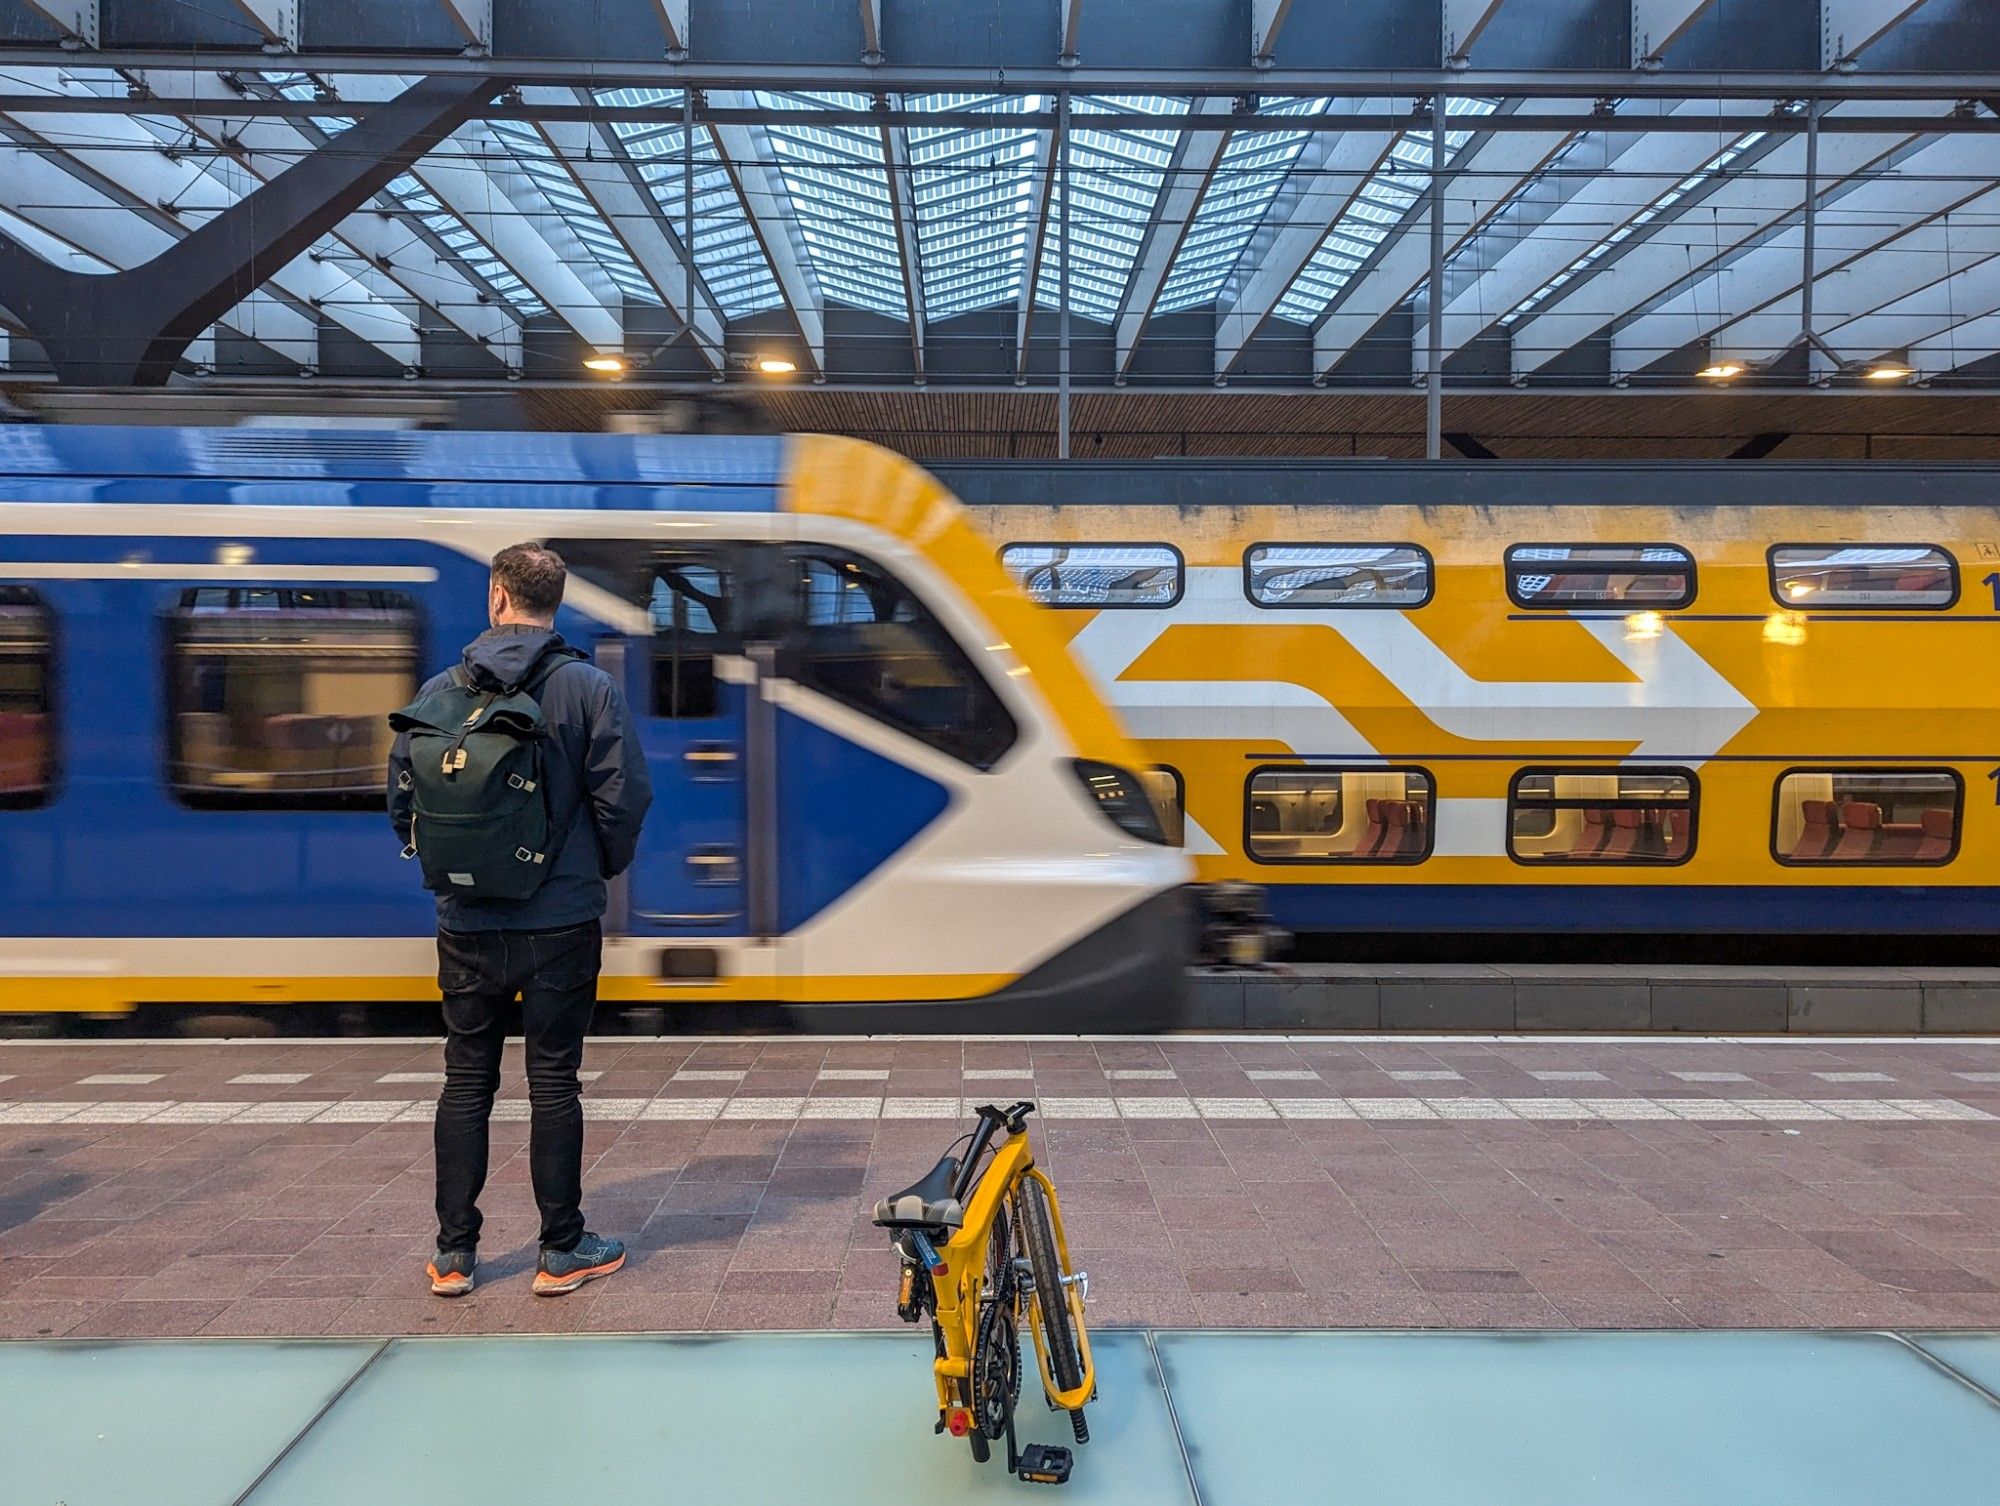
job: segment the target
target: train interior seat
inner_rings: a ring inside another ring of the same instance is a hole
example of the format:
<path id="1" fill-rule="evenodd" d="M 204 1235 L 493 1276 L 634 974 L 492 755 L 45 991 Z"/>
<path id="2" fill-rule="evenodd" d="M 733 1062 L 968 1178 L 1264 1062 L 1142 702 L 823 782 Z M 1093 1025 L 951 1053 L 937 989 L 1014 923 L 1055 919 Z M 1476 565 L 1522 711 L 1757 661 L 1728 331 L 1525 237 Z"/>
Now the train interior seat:
<path id="1" fill-rule="evenodd" d="M 1796 861 L 1813 861 L 1827 858 L 1838 844 L 1839 832 L 1835 803 L 1830 800 L 1809 799 L 1799 802 L 1801 822 L 1799 834 L 1789 849 L 1789 856 Z"/>
<path id="2" fill-rule="evenodd" d="M 1860 861 L 1874 857 L 1884 820 L 1881 806 L 1871 803 L 1846 800 L 1839 807 L 1840 838 L 1830 857 L 1836 861 Z"/>
<path id="3" fill-rule="evenodd" d="M 1919 824 L 1921 836 L 1911 856 L 1916 862 L 1944 862 L 1951 856 L 1955 837 L 1955 825 L 1954 812 L 1946 809 L 1928 809 L 1921 812 Z"/>

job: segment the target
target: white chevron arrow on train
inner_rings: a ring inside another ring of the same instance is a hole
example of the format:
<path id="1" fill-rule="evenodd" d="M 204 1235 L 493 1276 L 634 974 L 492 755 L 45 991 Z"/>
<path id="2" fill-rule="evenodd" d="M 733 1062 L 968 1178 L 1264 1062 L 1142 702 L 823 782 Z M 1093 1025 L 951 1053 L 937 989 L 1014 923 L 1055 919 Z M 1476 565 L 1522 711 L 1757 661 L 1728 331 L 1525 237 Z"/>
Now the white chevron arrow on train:
<path id="1" fill-rule="evenodd" d="M 1471 678 L 1401 610 L 1358 610 L 1319 614 L 1308 621 L 1344 638 L 1442 730 L 1467 740 L 1521 743 L 1633 741 L 1636 753 L 1699 762 L 1718 751 L 1757 714 L 1757 708 L 1666 625 L 1656 636 L 1629 638 L 1622 619 L 1584 619 L 1579 623 L 1634 675 L 1630 681 L 1484 681 Z M 1317 692 L 1287 680 L 1127 680 L 1120 678 L 1160 635 L 1175 625 L 1298 626 L 1298 617 L 1255 607 L 1244 595 L 1241 571 L 1230 567 L 1190 568 L 1183 600 L 1169 611 L 1103 609 L 1071 640 L 1075 652 L 1139 739 L 1267 741 L 1312 754 L 1378 753 L 1338 709 Z"/>

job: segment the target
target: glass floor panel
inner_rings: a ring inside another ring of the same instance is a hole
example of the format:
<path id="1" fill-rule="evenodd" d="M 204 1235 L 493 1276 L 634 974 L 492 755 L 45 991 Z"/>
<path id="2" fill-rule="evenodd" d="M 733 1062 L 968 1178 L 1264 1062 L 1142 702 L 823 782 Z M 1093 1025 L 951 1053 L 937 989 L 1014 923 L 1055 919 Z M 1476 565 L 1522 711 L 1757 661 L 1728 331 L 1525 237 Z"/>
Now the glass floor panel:
<path id="1" fill-rule="evenodd" d="M 653 1337 L 0 1343 L 0 1498 L 9 1506 L 436 1506 L 440 1500 L 528 1506 L 569 1499 L 746 1503 L 803 1497 L 815 1506 L 877 1506 L 886 1500 L 1033 1500 L 1034 1489 L 972 1462 L 965 1444 L 933 1435 L 928 1336 L 924 1335 L 681 1335 Z M 1102 1397 L 1063 1500 L 1160 1506 L 1257 1506 L 1320 1498 L 1358 1506 L 1710 1506 L 1878 1506 L 1885 1501 L 1987 1506 L 2000 1470 L 2000 1402 L 1925 1360 L 1913 1343 L 1981 1385 L 2000 1384 L 2000 1335 L 1724 1332 L 1662 1334 L 1214 1333 L 1111 1331 L 1096 1336 Z M 1066 1421 L 1042 1408 L 1032 1376 L 1022 1410 L 1023 1441 L 1068 1442 Z"/>
<path id="2" fill-rule="evenodd" d="M 1014 1500 L 1034 1488 L 1007 1477 L 1003 1460 L 976 1466 L 964 1442 L 935 1435 L 930 1339 L 916 1336 L 769 1335 L 700 1337 L 435 1339 L 396 1342 L 251 1497 L 249 1506 L 433 1506 L 441 1502 L 544 1503 L 565 1501 L 739 1503 L 805 1500 L 816 1506 L 883 1506 L 887 1502 Z M 1093 1343 L 1101 1394 L 1119 1401 L 1090 1416 L 1093 1436 L 1061 1496 L 1076 1505 L 1194 1506 L 1154 1362 L 1142 1333 L 1107 1333 Z M 1047 1411 L 1030 1376 L 1019 1409 L 1024 1441 L 1070 1442 L 1067 1419 Z"/>
<path id="3" fill-rule="evenodd" d="M 13 1506 L 227 1506 L 238 1499 L 382 1346 L 380 1340 L 310 1342 L 217 1340 L 185 1343 L 134 1342 L 0 1343 L 0 1498 Z"/>
<path id="4" fill-rule="evenodd" d="M 1895 1500 L 1938 1506 L 1992 1502 L 2000 1459 L 2000 1406 L 1943 1373 L 1888 1335 L 1848 1333 L 1707 1332 L 1683 1334 L 1162 1333 L 1156 1344 L 1205 1506 L 1271 1506 L 1311 1480 L 1353 1506 L 1600 1506 L 1715 1506 L 1719 1502 L 1756 1502 L 1760 1506 L 1876 1506 Z"/>
<path id="5" fill-rule="evenodd" d="M 1915 1333 L 1907 1336 L 1910 1341 L 1951 1367 L 1993 1396 L 2000 1399 L 2000 1334 L 1982 1333 Z"/>

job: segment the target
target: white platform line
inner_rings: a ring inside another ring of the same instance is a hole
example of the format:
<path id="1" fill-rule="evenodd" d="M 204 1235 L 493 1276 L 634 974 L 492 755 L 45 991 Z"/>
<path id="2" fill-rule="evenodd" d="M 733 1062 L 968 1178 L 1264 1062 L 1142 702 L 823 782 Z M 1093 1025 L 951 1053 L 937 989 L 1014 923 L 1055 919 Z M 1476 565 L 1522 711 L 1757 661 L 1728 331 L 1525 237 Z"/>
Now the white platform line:
<path id="1" fill-rule="evenodd" d="M 1875 1122 L 1994 1122 L 1998 1116 L 1954 1099 L 1643 1097 L 1489 1097 L 1469 1095 L 1374 1097 L 1305 1096 L 1281 1097 L 1091 1096 L 1042 1097 L 1038 1107 L 1047 1119 L 1202 1120 L 1221 1121 L 1352 1119 L 1383 1122 L 1416 1121 L 1634 1122 L 1667 1120 L 1792 1123 Z M 427 1123 L 435 1116 L 431 1099 L 355 1099 L 245 1102 L 148 1100 L 72 1101 L 0 1101 L 0 1125 L 176 1123 L 180 1124 Z M 960 1120 L 971 1115 L 980 1099 L 954 1097 L 887 1097 L 858 1095 L 738 1095 L 730 1097 L 584 1097 L 584 1117 L 591 1122 Z M 526 1100 L 505 1098 L 495 1104 L 495 1119 L 518 1122 L 530 1116 Z"/>

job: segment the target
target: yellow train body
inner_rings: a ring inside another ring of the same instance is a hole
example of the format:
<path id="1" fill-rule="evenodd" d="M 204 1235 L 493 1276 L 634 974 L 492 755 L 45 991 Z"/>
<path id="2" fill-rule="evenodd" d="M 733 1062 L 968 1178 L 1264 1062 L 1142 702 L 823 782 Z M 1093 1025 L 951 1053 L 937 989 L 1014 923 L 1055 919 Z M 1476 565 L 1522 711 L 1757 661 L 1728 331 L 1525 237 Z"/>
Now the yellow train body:
<path id="1" fill-rule="evenodd" d="M 2000 509 L 1962 506 L 1370 505 L 1041 505 L 1020 501 L 973 509 L 1003 557 L 1077 563 L 1102 546 L 1164 545 L 1179 556 L 1170 605 L 1083 605 L 1053 612 L 1153 761 L 1179 776 L 1189 850 L 1204 880 L 1251 880 L 1271 887 L 1275 914 L 1304 930 L 1980 931 L 2000 917 L 2000 768 Z M 1366 587 L 1343 606 L 1253 601 L 1247 560 L 1272 545 L 1367 550 L 1389 545 L 1429 564 L 1425 600 L 1396 605 Z M 1617 545 L 1687 561 L 1683 592 L 1625 588 L 1622 600 L 1553 606 L 1522 599 L 1523 558 Z M 1364 822 L 1409 794 L 1410 824 L 1430 829 L 1370 859 Z M 1872 560 L 1884 552 L 1920 563 L 1791 577 L 1785 559 Z M 1618 806 L 1645 809 L 1650 852 L 1618 847 Z M 1608 827 L 1612 851 L 1592 858 L 1579 843 Z"/>

